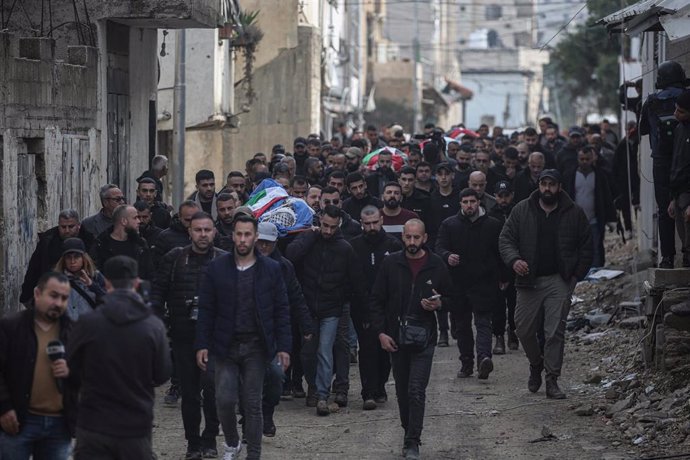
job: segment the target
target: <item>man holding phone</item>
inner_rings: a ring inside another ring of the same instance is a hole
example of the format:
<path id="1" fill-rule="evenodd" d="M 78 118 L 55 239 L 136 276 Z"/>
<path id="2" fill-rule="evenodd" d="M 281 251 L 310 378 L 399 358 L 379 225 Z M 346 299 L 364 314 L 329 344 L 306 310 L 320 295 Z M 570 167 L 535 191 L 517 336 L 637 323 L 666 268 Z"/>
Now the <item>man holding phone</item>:
<path id="1" fill-rule="evenodd" d="M 378 337 L 382 348 L 391 353 L 392 365 L 401 422 L 405 432 L 403 448 L 403 457 L 409 460 L 419 459 L 419 448 L 424 416 L 426 391 L 429 380 L 437 338 L 436 311 L 442 308 L 441 296 L 450 292 L 450 279 L 444 263 L 438 256 L 424 249 L 427 237 L 424 223 L 418 219 L 411 219 L 404 225 L 402 237 L 405 251 L 395 252 L 384 259 L 370 293 L 371 327 Z M 414 322 L 419 329 L 426 329 L 425 339 L 413 348 L 406 339 L 407 335 L 402 326 Z"/>

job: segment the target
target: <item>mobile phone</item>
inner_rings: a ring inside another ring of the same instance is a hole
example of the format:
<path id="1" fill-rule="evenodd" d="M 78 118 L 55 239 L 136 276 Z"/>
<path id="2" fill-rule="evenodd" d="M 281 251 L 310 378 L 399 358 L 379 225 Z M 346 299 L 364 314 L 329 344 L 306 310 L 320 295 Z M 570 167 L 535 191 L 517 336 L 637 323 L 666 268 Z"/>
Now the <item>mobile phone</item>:
<path id="1" fill-rule="evenodd" d="M 440 299 L 442 296 L 439 294 L 435 294 L 437 295 L 433 295 L 427 299 L 431 301 Z"/>

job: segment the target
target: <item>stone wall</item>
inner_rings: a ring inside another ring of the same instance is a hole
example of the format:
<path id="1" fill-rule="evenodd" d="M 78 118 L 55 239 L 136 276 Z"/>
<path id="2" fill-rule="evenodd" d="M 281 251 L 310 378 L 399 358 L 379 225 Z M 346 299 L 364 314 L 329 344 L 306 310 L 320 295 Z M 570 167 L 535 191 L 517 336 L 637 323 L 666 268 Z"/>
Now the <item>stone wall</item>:
<path id="1" fill-rule="evenodd" d="M 31 254 L 35 248 L 38 233 L 56 225 L 59 211 L 72 206 L 85 216 L 95 212 L 97 205 L 98 188 L 105 179 L 105 169 L 102 164 L 97 126 L 98 88 L 97 81 L 98 67 L 97 50 L 84 46 L 72 46 L 67 48 L 68 61 L 55 61 L 55 41 L 45 38 L 19 38 L 7 33 L 0 33 L 0 114 L 0 160 L 2 164 L 0 226 L 0 290 L 2 294 L 2 309 L 6 311 L 18 308 L 19 289 Z"/>

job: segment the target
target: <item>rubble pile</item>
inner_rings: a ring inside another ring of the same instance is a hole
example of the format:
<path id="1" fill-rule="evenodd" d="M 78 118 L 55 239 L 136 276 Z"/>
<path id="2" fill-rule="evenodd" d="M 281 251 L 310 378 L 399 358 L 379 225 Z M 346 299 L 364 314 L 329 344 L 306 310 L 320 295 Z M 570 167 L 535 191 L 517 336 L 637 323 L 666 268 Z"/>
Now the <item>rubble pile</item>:
<path id="1" fill-rule="evenodd" d="M 634 299 L 636 291 L 632 275 L 626 274 L 615 279 L 597 283 L 583 282 L 578 284 L 573 295 L 573 306 L 567 322 L 567 361 L 572 356 L 586 377 L 574 389 L 571 408 L 577 416 L 599 417 L 608 425 L 618 430 L 608 434 L 613 446 L 625 444 L 637 447 L 641 453 L 687 452 L 690 457 L 690 305 L 679 305 L 664 315 L 665 340 L 662 371 L 646 367 L 641 344 L 647 334 L 653 333 L 640 302 Z M 677 302 L 688 298 L 686 293 L 679 293 Z"/>

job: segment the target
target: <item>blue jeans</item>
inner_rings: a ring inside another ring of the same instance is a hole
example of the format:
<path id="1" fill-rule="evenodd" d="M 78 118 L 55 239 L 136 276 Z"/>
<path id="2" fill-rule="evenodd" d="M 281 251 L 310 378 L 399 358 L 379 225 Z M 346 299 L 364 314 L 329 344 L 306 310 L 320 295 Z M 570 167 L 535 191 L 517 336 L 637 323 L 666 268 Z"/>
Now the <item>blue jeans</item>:
<path id="1" fill-rule="evenodd" d="M 20 428 L 20 432 L 13 436 L 3 432 L 0 436 L 0 459 L 5 460 L 28 460 L 33 454 L 33 460 L 67 460 L 70 454 L 70 446 L 71 438 L 64 417 L 58 416 L 44 416 L 27 414 Z"/>
<path id="2" fill-rule="evenodd" d="M 335 317 L 321 319 L 319 322 L 319 340 L 317 354 L 316 384 L 317 394 L 320 400 L 328 400 L 333 376 L 333 349 L 340 318 Z"/>

